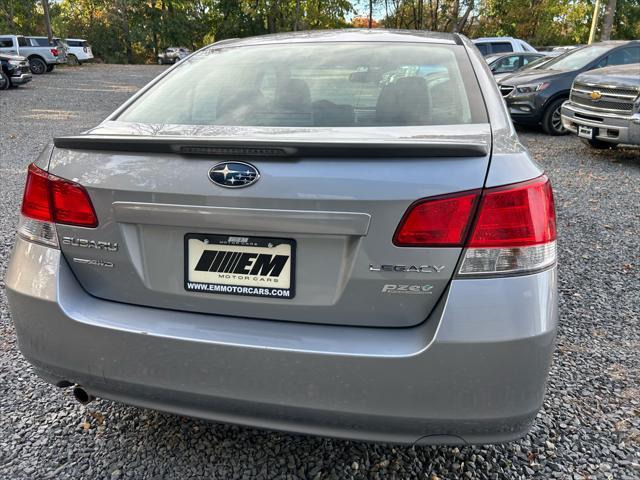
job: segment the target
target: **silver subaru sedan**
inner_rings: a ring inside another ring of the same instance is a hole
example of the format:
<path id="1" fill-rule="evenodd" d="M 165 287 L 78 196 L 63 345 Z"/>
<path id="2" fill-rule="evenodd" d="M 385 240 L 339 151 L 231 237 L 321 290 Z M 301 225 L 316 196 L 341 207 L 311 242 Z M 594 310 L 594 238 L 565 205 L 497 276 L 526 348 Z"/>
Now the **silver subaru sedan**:
<path id="1" fill-rule="evenodd" d="M 80 135 L 57 138 L 28 169 L 17 238 L 5 280 L 21 351 L 42 377 L 58 387 L 73 387 L 75 397 L 84 404 L 96 397 L 212 420 L 315 435 L 398 443 L 443 444 L 505 442 L 525 435 L 542 403 L 557 324 L 556 233 L 553 197 L 549 180 L 520 143 L 488 67 L 477 49 L 462 35 L 419 32 L 351 30 L 288 34 L 223 41 L 202 49 L 158 77 L 96 127 Z"/>

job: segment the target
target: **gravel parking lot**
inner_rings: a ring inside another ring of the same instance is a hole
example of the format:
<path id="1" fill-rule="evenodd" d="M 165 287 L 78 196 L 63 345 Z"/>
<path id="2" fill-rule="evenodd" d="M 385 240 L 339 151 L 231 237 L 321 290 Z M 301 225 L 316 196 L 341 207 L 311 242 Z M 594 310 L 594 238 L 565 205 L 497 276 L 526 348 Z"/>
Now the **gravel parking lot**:
<path id="1" fill-rule="evenodd" d="M 632 480 L 640 476 L 640 149 L 591 150 L 574 137 L 549 137 L 532 128 L 519 133 L 550 177 L 555 188 L 559 226 L 561 325 L 545 403 L 529 436 L 515 443 L 497 446 L 471 446 L 459 448 L 390 446 L 298 436 L 205 422 L 99 400 L 86 407 L 76 404 L 69 390 L 59 390 L 38 379 L 18 351 L 2 280 L 13 241 L 26 167 L 54 135 L 77 133 L 96 124 L 165 67 L 87 65 L 77 68 L 64 68 L 36 78 L 27 86 L 0 93 L 0 479 L 65 478 L 109 479 L 264 478 L 316 479 L 377 478 L 466 479 L 535 478 Z"/>

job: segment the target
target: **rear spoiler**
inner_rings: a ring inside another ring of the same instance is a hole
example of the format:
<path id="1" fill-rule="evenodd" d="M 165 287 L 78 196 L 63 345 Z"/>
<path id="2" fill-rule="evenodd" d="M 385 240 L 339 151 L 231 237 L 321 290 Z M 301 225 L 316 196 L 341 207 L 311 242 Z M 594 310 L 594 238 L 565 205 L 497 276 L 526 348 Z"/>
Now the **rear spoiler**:
<path id="1" fill-rule="evenodd" d="M 407 141 L 397 140 L 368 140 L 364 143 L 348 141 L 332 141 L 324 142 L 293 139 L 263 140 L 170 136 L 145 136 L 93 135 L 85 135 L 56 137 L 53 144 L 58 148 L 70 149 L 135 152 L 218 156 L 301 157 L 347 156 L 352 157 L 483 157 L 489 155 L 489 145 L 485 142 L 454 139 L 423 140 L 407 139 Z"/>

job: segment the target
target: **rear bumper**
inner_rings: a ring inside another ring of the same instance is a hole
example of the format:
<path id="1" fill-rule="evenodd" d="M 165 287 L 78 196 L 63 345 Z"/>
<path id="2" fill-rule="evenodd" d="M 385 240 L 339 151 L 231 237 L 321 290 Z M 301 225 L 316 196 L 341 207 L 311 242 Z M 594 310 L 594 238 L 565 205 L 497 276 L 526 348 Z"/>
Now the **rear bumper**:
<path id="1" fill-rule="evenodd" d="M 94 58 L 93 54 L 89 54 L 81 50 L 79 51 L 73 51 L 69 52 L 69 55 L 74 55 L 77 59 L 78 61 L 83 62 L 89 62 L 94 60 Z"/>
<path id="2" fill-rule="evenodd" d="M 54 383 L 65 380 L 81 384 L 95 395 L 145 407 L 206 419 L 302 433 L 396 443 L 496 443 L 524 436 L 542 403 L 557 323 L 556 268 L 538 274 L 507 279 L 455 280 L 430 318 L 418 327 L 396 329 L 345 327 L 224 317 L 134 306 L 96 299 L 81 289 L 59 251 L 17 239 L 6 278 L 7 293 L 21 351 L 45 379 Z"/>
<path id="3" fill-rule="evenodd" d="M 563 105 L 562 110 L 562 117 L 563 125 L 570 131 L 577 134 L 579 126 L 588 126 L 594 128 L 594 138 L 606 142 L 614 144 L 631 144 L 640 145 L 640 114 L 630 115 L 621 115 L 599 112 L 578 107 L 568 102 Z"/>

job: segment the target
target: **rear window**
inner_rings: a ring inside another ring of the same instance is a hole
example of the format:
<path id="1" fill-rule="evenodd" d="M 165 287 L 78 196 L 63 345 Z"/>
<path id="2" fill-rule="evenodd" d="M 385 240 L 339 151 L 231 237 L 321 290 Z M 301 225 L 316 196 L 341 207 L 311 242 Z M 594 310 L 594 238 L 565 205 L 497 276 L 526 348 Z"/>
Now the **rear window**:
<path id="1" fill-rule="evenodd" d="M 496 42 L 491 44 L 492 48 L 492 53 L 503 53 L 512 52 L 513 50 L 511 43 L 507 42 Z"/>
<path id="2" fill-rule="evenodd" d="M 214 48 L 203 51 L 178 67 L 120 115 L 119 120 L 144 123 L 205 125 L 337 127 L 435 125 L 481 123 L 486 121 L 486 111 L 464 47 L 455 45 L 380 43 L 301 43 L 297 44 Z"/>
<path id="3" fill-rule="evenodd" d="M 32 45 L 35 46 L 50 46 L 50 44 L 48 38 L 31 38 Z"/>
<path id="4" fill-rule="evenodd" d="M 487 56 L 490 52 L 490 45 L 487 43 L 477 43 L 476 45 L 479 50 L 482 54 L 482 55 Z"/>
<path id="5" fill-rule="evenodd" d="M 0 38 L 0 48 L 9 48 L 13 47 L 13 40 L 9 38 L 9 39 Z"/>

